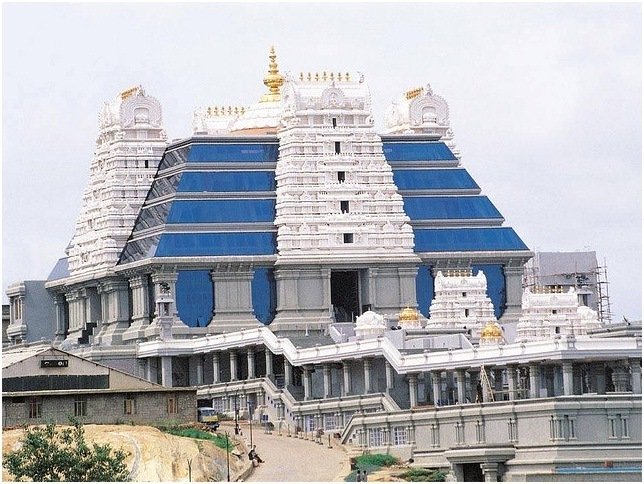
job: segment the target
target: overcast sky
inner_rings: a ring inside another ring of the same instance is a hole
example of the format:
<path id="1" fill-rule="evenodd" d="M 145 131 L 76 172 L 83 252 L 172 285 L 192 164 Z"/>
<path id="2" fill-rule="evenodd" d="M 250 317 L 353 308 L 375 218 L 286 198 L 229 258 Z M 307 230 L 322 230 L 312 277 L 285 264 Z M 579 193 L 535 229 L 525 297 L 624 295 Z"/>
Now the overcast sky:
<path id="1" fill-rule="evenodd" d="M 3 5 L 3 142 L 2 185 L 3 293 L 8 283 L 26 279 L 45 279 L 72 237 L 98 133 L 97 115 L 103 103 L 127 88 L 139 84 L 162 103 L 165 128 L 170 139 L 190 136 L 193 110 L 202 105 L 249 105 L 263 93 L 269 46 L 276 46 L 280 70 L 293 72 L 323 70 L 363 72 L 371 89 L 377 126 L 382 126 L 386 106 L 403 91 L 428 83 L 449 102 L 451 122 L 464 165 L 530 249 L 548 251 L 596 250 L 601 262 L 606 261 L 615 320 L 641 318 L 641 185 L 641 68 L 641 8 L 639 4 L 501 4 L 446 5 L 416 4 L 267 4 Z"/>

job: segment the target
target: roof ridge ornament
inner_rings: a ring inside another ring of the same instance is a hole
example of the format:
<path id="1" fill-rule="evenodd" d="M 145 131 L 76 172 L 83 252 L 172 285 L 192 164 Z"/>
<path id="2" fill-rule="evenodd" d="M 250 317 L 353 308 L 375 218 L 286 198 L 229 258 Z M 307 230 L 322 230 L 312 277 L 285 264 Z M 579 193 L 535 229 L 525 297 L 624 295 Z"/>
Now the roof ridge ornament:
<path id="1" fill-rule="evenodd" d="M 284 76 L 279 73 L 279 69 L 276 60 L 276 56 L 274 46 L 271 46 L 269 57 L 270 61 L 267 75 L 264 77 L 263 82 L 269 89 L 269 93 L 262 96 L 261 102 L 280 101 L 280 88 L 284 82 Z"/>

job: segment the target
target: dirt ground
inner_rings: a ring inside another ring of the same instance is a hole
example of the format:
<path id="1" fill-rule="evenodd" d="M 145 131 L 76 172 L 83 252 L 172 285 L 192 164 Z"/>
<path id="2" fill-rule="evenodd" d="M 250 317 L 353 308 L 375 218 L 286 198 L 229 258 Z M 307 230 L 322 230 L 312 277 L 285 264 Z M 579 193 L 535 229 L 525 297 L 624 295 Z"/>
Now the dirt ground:
<path id="1" fill-rule="evenodd" d="M 120 448 L 129 453 L 127 462 L 133 481 L 148 482 L 188 481 L 188 461 L 191 460 L 191 481 L 226 481 L 226 453 L 209 441 L 180 437 L 164 433 L 152 427 L 124 425 L 85 425 L 85 434 L 88 442 L 109 443 L 115 450 Z M 235 480 L 248 467 L 245 450 L 240 448 L 239 452 L 233 451 L 230 456 L 231 481 Z M 17 429 L 2 432 L 2 448 L 3 454 L 16 448 L 24 430 Z M 11 476 L 2 468 L 2 482 L 11 481 Z"/>

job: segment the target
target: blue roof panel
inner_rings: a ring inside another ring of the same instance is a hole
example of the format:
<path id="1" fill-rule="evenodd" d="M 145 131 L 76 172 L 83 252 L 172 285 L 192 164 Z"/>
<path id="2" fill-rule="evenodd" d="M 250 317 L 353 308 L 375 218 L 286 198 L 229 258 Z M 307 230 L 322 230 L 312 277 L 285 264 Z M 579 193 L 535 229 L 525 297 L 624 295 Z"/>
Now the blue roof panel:
<path id="1" fill-rule="evenodd" d="M 264 191 L 275 191 L 276 188 L 274 171 L 237 171 L 215 172 L 194 172 L 190 171 L 184 173 L 176 191 L 181 192 L 241 192 Z"/>
<path id="2" fill-rule="evenodd" d="M 412 221 L 417 220 L 460 219 L 498 219 L 503 217 L 486 196 L 439 197 L 419 197 L 403 197 L 405 211 Z"/>
<path id="3" fill-rule="evenodd" d="M 383 145 L 383 150 L 386 160 L 390 162 L 401 161 L 456 161 L 457 159 L 448 147 L 442 142 L 385 142 Z"/>
<path id="4" fill-rule="evenodd" d="M 394 181 L 399 190 L 425 190 L 448 189 L 479 189 L 479 187 L 466 170 L 462 168 L 454 169 L 429 169 L 411 170 L 400 169 L 398 170 L 393 170 Z"/>
<path id="5" fill-rule="evenodd" d="M 155 255 L 157 257 L 206 256 L 255 255 L 271 255 L 276 253 L 276 234 L 272 232 L 234 232 L 230 233 L 162 233 Z"/>
<path id="6" fill-rule="evenodd" d="M 278 143 L 210 143 L 208 144 L 195 144 L 190 147 L 190 151 L 188 155 L 187 162 L 276 162 L 278 157 Z"/>
<path id="7" fill-rule="evenodd" d="M 170 224 L 209 223 L 232 223 L 255 222 L 273 222 L 275 217 L 275 200 L 263 199 L 227 199 L 223 200 L 179 200 L 172 203 L 166 222 Z"/>
<path id="8" fill-rule="evenodd" d="M 443 229 L 414 229 L 415 245 L 415 252 L 448 252 L 473 251 L 529 250 L 513 229 L 509 227 L 495 227 L 493 228 L 465 228 Z"/>
<path id="9" fill-rule="evenodd" d="M 60 258 L 57 262 L 46 280 L 51 281 L 65 278 L 70 276 L 69 269 L 69 265 L 68 258 Z"/>

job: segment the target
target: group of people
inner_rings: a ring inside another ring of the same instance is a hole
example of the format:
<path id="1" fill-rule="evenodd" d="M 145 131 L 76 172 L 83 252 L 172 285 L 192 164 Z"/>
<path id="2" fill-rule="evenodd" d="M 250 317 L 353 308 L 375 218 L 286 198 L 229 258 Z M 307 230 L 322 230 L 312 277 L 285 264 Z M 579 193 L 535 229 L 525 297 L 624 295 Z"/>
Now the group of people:
<path id="1" fill-rule="evenodd" d="M 362 471 L 358 470 L 356 472 L 356 482 L 367 482 L 367 471 L 365 470 Z"/>

